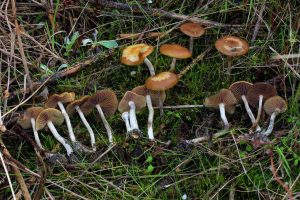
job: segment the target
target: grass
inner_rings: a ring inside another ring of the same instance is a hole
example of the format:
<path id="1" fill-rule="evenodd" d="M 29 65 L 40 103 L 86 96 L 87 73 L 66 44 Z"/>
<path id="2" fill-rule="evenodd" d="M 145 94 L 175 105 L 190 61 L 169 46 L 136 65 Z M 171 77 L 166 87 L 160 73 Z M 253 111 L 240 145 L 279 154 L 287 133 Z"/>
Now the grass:
<path id="1" fill-rule="evenodd" d="M 300 193 L 299 172 L 300 151 L 299 146 L 300 114 L 299 109 L 300 90 L 299 81 L 283 62 L 274 62 L 270 58 L 273 54 L 269 47 L 282 54 L 299 53 L 299 28 L 297 24 L 299 6 L 296 1 L 241 1 L 211 1 L 211 5 L 196 7 L 197 3 L 191 0 L 179 1 L 156 1 L 151 7 L 187 15 L 193 13 L 198 16 L 226 24 L 240 24 L 239 28 L 230 28 L 208 27 L 205 36 L 194 41 L 194 57 L 213 45 L 217 38 L 227 34 L 232 34 L 247 39 L 252 47 L 246 56 L 234 59 L 231 80 L 227 80 L 225 75 L 227 60 L 214 49 L 205 57 L 204 61 L 198 64 L 182 78 L 176 87 L 168 91 L 165 105 L 201 104 L 206 97 L 238 80 L 245 80 L 253 82 L 269 81 L 276 86 L 278 93 L 288 101 L 289 106 L 288 111 L 276 119 L 275 129 L 270 138 L 274 145 L 263 145 L 256 148 L 250 142 L 238 139 L 240 135 L 248 133 L 250 122 L 243 109 L 237 108 L 236 114 L 228 117 L 232 127 L 226 135 L 219 139 L 191 146 L 185 145 L 181 140 L 190 139 L 219 131 L 222 127 L 218 113 L 203 108 L 172 110 L 165 110 L 163 118 L 159 118 L 158 112 L 155 113 L 154 128 L 158 142 L 154 145 L 149 144 L 145 134 L 140 141 L 125 140 L 124 124 L 118 112 L 108 120 L 113 128 L 116 146 L 91 167 L 91 163 L 109 147 L 105 130 L 98 118 L 98 113 L 94 112 L 88 118 L 96 135 L 96 139 L 99 152 L 95 155 L 79 157 L 80 162 L 67 168 L 59 165 L 48 166 L 47 179 L 43 200 L 52 196 L 58 199 L 78 199 L 82 198 L 93 199 L 181 199 L 185 193 L 189 199 L 229 199 L 233 194 L 235 199 L 283 199 L 287 193 L 274 178 L 270 168 L 270 157 L 267 151 L 272 151 L 276 169 L 280 179 L 289 185 L 295 197 Z M 66 0 L 64 8 L 63 2 L 55 1 L 53 7 L 57 31 L 49 22 L 46 11 L 33 3 L 24 3 L 20 1 L 17 8 L 20 15 L 19 22 L 30 35 L 41 41 L 47 48 L 67 61 L 69 65 L 85 59 L 97 51 L 109 51 L 101 46 L 94 49 L 82 47 L 76 41 L 69 55 L 65 56 L 66 47 L 64 37 L 78 31 L 81 36 L 78 41 L 86 37 L 93 39 L 93 32 L 97 30 L 97 40 L 115 40 L 119 33 L 143 32 L 145 28 L 162 31 L 166 31 L 177 25 L 181 21 L 152 16 L 146 13 L 138 14 L 121 10 L 97 7 L 97 5 L 78 3 Z M 77 96 L 92 94 L 98 90 L 111 87 L 116 93 L 119 100 L 126 91 L 144 83 L 148 75 L 146 66 L 130 67 L 119 64 L 121 49 L 136 42 L 132 41 L 117 40 L 121 47 L 113 50 L 112 56 L 105 60 L 101 60 L 72 76 L 58 80 L 54 83 L 47 86 L 51 94 L 67 91 L 75 91 Z M 22 140 L 15 134 L 3 134 L 2 138 L 13 157 L 35 172 L 39 172 L 36 156 L 31 146 Z M 57 71 L 62 63 L 39 49 L 31 46 L 36 45 L 28 39 L 24 39 L 26 55 L 29 62 L 46 65 L 53 72 Z M 189 38 L 174 30 L 159 42 L 146 38 L 144 42 L 156 46 L 165 43 L 176 43 L 187 46 Z M 153 62 L 157 72 L 168 70 L 171 59 L 161 55 L 157 50 L 148 58 Z M 47 149 L 64 153 L 64 151 L 46 130 L 40 133 L 42 142 Z M 75 115 L 72 122 L 76 135 L 80 141 L 89 144 L 88 133 Z M 262 4 L 266 4 L 261 26 L 255 40 L 250 42 Z M 37 191 L 38 181 L 28 173 L 22 172 L 31 194 Z M 18 64 L 13 76 L 18 77 L 11 89 L 22 87 L 22 66 Z M 147 110 L 143 111 L 137 115 L 142 130 L 146 133 Z M 1 199 L 8 199 L 11 194 L 7 184 L 1 182 Z M 190 63 L 191 59 L 177 61 L 176 72 L 178 72 Z M 46 74 L 32 69 L 31 74 L 34 80 L 38 80 Z M 145 6 L 145 1 L 125 1 L 131 4 Z M 33 105 L 43 105 L 29 101 L 19 111 Z M 18 101 L 8 103 L 10 110 L 21 101 L 21 95 Z M 288 61 L 296 66 L 295 70 L 299 69 L 299 60 Z M 59 132 L 66 135 L 66 126 L 58 127 Z M 41 29 L 35 29 L 35 24 L 46 23 Z M 18 189 L 17 183 L 12 174 L 14 188 Z M 11 42 L 5 36 L 0 35 L 4 42 Z M 1 68 L 2 77 L 6 77 L 5 69 Z M 31 15 L 23 15 L 27 9 Z M 164 143 L 169 140 L 172 142 L 169 146 Z M 4 23 L 0 23 L 1 27 L 7 28 Z M 267 116 L 262 124 L 266 126 Z M 4 87 L 5 81 L 1 85 L 1 91 Z M 270 67 L 271 63 L 277 66 Z"/>

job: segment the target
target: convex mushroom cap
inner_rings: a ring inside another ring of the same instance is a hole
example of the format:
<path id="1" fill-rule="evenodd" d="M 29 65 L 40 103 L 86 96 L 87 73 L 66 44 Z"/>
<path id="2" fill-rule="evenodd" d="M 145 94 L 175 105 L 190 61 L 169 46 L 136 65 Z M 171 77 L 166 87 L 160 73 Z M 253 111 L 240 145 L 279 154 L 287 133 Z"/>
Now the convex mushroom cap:
<path id="1" fill-rule="evenodd" d="M 192 37 L 196 38 L 201 36 L 205 33 L 205 29 L 200 25 L 196 23 L 190 22 L 186 23 L 185 23 L 180 26 L 180 28 L 181 32 L 191 37 Z"/>
<path id="2" fill-rule="evenodd" d="M 77 106 L 81 107 L 90 97 L 91 96 L 86 95 L 79 98 L 80 99 L 75 100 L 68 104 L 68 107 L 67 105 L 66 110 L 69 115 L 73 115 L 76 111 L 75 107 Z"/>
<path id="3" fill-rule="evenodd" d="M 133 66 L 141 64 L 144 62 L 145 58 L 153 52 L 153 47 L 149 45 L 145 44 L 141 43 L 143 44 L 138 44 L 129 46 L 124 49 L 122 53 L 121 62 L 122 63 L 129 66 Z"/>
<path id="4" fill-rule="evenodd" d="M 164 91 L 173 87 L 178 83 L 179 79 L 179 78 L 175 73 L 171 72 L 161 72 L 157 74 L 148 78 L 146 81 L 145 85 L 147 89 L 155 91 Z"/>
<path id="5" fill-rule="evenodd" d="M 47 108 L 49 109 L 44 109 L 38 116 L 36 120 L 36 129 L 37 131 L 43 129 L 47 124 L 50 121 L 55 125 L 59 126 L 60 125 L 64 122 L 64 118 L 61 112 L 61 111 L 58 110 L 53 108 Z"/>
<path id="6" fill-rule="evenodd" d="M 139 111 L 143 109 L 146 105 L 146 101 L 144 96 L 136 94 L 136 93 L 129 91 L 127 91 L 124 95 L 119 104 L 118 108 L 119 112 L 123 113 L 124 112 L 128 112 L 130 109 L 130 107 L 128 103 L 131 101 L 133 101 L 135 105 L 137 111 Z"/>
<path id="7" fill-rule="evenodd" d="M 265 100 L 273 96 L 277 95 L 277 93 L 275 87 L 268 83 L 261 82 L 259 83 L 255 83 L 248 91 L 246 96 L 249 103 L 252 107 L 258 107 L 260 95 L 262 95 L 264 100 Z"/>
<path id="8" fill-rule="evenodd" d="M 132 89 L 131 91 L 135 93 L 140 95 L 145 96 L 148 94 L 150 95 L 152 103 L 153 106 L 158 107 L 159 105 L 160 99 L 161 97 L 162 102 L 164 102 L 166 98 L 166 93 L 164 91 L 162 92 L 155 91 L 147 89 L 145 85 L 140 85 L 142 86 L 138 86 Z"/>
<path id="9" fill-rule="evenodd" d="M 268 99 L 267 99 L 264 105 L 264 108 L 265 112 L 269 115 L 273 115 L 271 114 L 275 112 L 278 113 L 284 113 L 287 109 L 287 104 L 285 100 L 282 97 L 278 96 L 274 96 Z"/>
<path id="10" fill-rule="evenodd" d="M 238 101 L 240 101 L 243 95 L 246 96 L 248 91 L 253 85 L 253 84 L 246 81 L 237 81 L 230 85 L 229 89 L 230 89 Z"/>
<path id="11" fill-rule="evenodd" d="M 38 116 L 44 109 L 43 107 L 30 107 L 32 108 L 27 108 L 24 113 L 20 118 L 19 117 L 18 123 L 23 129 L 27 129 L 32 128 L 31 119 L 31 118 L 36 119 Z"/>
<path id="12" fill-rule="evenodd" d="M 238 37 L 232 36 L 225 36 L 223 37 L 218 39 L 215 44 L 216 49 L 223 54 L 228 56 L 231 57 L 240 56 L 246 54 L 249 50 L 249 45 L 246 40 L 242 39 Z"/>
<path id="13" fill-rule="evenodd" d="M 61 94 L 55 94 L 49 97 L 48 101 L 45 103 L 45 107 L 48 108 L 56 108 L 57 106 L 57 102 L 59 102 L 66 103 L 71 102 L 75 100 L 75 93 L 73 92 L 65 92 Z"/>
<path id="14" fill-rule="evenodd" d="M 186 48 L 180 45 L 176 44 L 164 44 L 160 46 L 160 53 L 167 56 L 178 59 L 183 59 L 190 58 L 192 55 L 190 51 Z"/>

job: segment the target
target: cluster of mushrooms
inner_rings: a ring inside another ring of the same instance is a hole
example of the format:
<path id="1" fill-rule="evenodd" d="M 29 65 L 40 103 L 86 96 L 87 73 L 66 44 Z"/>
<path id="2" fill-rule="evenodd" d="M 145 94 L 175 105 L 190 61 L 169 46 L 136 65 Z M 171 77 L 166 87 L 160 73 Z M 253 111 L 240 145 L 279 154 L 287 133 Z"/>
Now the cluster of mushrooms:
<path id="1" fill-rule="evenodd" d="M 113 132 L 106 118 L 113 115 L 118 109 L 125 124 L 128 136 L 136 139 L 140 137 L 141 133 L 138 123 L 136 112 L 140 111 L 147 106 L 149 112 L 147 126 L 148 139 L 152 141 L 155 140 L 153 130 L 154 107 L 162 108 L 166 95 L 165 91 L 175 86 L 178 82 L 184 73 L 174 73 L 176 64 L 176 60 L 188 58 L 192 56 L 193 46 L 193 40 L 199 37 L 205 33 L 205 29 L 198 24 L 189 22 L 181 25 L 180 30 L 184 33 L 190 36 L 190 42 L 189 49 L 177 44 L 162 44 L 159 49 L 161 54 L 168 56 L 172 58 L 172 62 L 168 71 L 161 72 L 156 74 L 151 62 L 147 57 L 155 50 L 152 46 L 142 43 L 129 46 L 123 50 L 121 58 L 121 63 L 129 66 L 137 66 L 143 64 L 147 65 L 151 76 L 146 81 L 144 85 L 140 85 L 125 93 L 119 103 L 116 96 L 112 90 L 108 89 L 101 90 L 90 96 L 84 96 L 75 100 L 75 92 L 65 92 L 61 94 L 55 94 L 49 97 L 47 102 L 45 102 L 44 107 L 35 107 L 27 108 L 24 113 L 20 118 L 18 122 L 24 129 L 32 128 L 37 145 L 42 149 L 44 149 L 39 138 L 38 131 L 47 126 L 54 136 L 63 146 L 66 150 L 68 156 L 72 155 L 74 151 L 96 152 L 95 137 L 94 133 L 85 116 L 89 115 L 95 107 L 99 113 L 108 136 L 109 143 L 113 145 Z M 287 109 L 287 104 L 281 97 L 277 96 L 276 90 L 272 85 L 265 83 L 258 83 L 252 84 L 244 81 L 240 81 L 232 84 L 228 89 L 222 89 L 216 94 L 205 99 L 204 106 L 210 108 L 216 108 L 220 110 L 220 114 L 226 130 L 230 127 L 225 112 L 232 114 L 235 111 L 236 105 L 240 100 L 244 103 L 246 110 L 256 131 L 268 135 L 272 132 L 276 115 L 283 112 Z M 245 40 L 232 36 L 226 36 L 217 40 L 215 47 L 222 53 L 228 57 L 228 74 L 230 71 L 231 61 L 233 57 L 243 55 L 249 51 L 249 45 Z M 82 122 L 88 131 L 91 143 L 91 148 L 86 147 L 77 141 L 71 123 L 70 116 L 76 113 L 79 115 Z M 262 130 L 258 124 L 262 110 L 262 107 L 271 117 L 269 126 L 266 130 Z M 60 135 L 54 126 L 60 126 L 65 120 L 68 132 L 69 140 Z M 257 117 L 255 118 L 250 108 L 249 104 L 254 108 L 258 108 Z"/>

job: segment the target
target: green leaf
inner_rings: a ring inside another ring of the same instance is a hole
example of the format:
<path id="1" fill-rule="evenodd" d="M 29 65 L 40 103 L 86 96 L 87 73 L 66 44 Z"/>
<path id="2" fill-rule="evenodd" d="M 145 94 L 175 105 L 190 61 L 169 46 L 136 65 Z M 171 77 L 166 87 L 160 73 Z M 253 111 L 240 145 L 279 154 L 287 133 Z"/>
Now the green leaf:
<path id="1" fill-rule="evenodd" d="M 72 48 L 76 41 L 79 37 L 80 36 L 78 31 L 77 31 L 72 35 L 71 39 L 67 38 L 65 40 L 66 45 L 65 49 L 66 47 L 66 52 L 63 54 L 66 56 L 68 56 L 70 52 L 72 49 Z"/>
<path id="2" fill-rule="evenodd" d="M 153 157 L 152 156 L 148 156 L 146 161 L 144 162 L 148 163 L 152 163 L 153 159 Z"/>
<path id="3" fill-rule="evenodd" d="M 106 40 L 102 41 L 99 41 L 93 44 L 98 45 L 100 45 L 105 47 L 109 49 L 117 48 L 118 47 L 118 43 L 114 40 Z"/>
<path id="4" fill-rule="evenodd" d="M 153 165 L 149 165 L 146 170 L 147 173 L 152 173 L 154 169 L 154 166 Z"/>

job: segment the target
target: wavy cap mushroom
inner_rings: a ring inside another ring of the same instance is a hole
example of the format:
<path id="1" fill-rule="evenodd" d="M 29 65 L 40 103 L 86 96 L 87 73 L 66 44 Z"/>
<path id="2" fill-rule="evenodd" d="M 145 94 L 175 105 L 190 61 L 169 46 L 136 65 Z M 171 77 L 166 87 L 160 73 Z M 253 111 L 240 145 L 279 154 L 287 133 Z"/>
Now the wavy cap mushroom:
<path id="1" fill-rule="evenodd" d="M 230 114 L 233 114 L 235 110 L 235 106 L 237 103 L 238 102 L 231 90 L 225 89 L 221 89 L 218 93 L 205 99 L 204 103 L 205 107 L 216 109 L 219 109 L 221 118 L 224 123 L 224 129 L 228 129 L 229 128 L 229 124 L 225 113 L 226 112 Z"/>
<path id="2" fill-rule="evenodd" d="M 273 130 L 274 126 L 275 119 L 278 114 L 286 112 L 286 111 L 288 107 L 287 103 L 282 97 L 278 96 L 273 96 L 266 100 L 264 104 L 264 109 L 266 113 L 270 116 L 270 120 L 269 125 L 267 129 L 263 134 L 267 136 L 271 134 Z"/>
<path id="3" fill-rule="evenodd" d="M 105 127 L 108 137 L 109 143 L 113 145 L 113 138 L 112 129 L 106 119 L 106 117 L 110 117 L 111 116 L 116 112 L 118 105 L 118 101 L 116 95 L 113 90 L 108 89 L 104 89 L 104 90 L 97 91 L 94 95 L 89 98 L 82 106 L 81 109 L 84 114 L 89 114 L 93 109 L 95 106 L 100 116 L 102 121 Z"/>
<path id="4" fill-rule="evenodd" d="M 145 63 L 149 69 L 150 75 L 154 75 L 155 73 L 154 67 L 153 66 L 151 62 L 147 57 L 148 56 L 152 53 L 154 48 L 152 46 L 145 44 L 135 44 L 137 45 L 132 45 L 125 48 L 122 53 L 121 59 L 121 63 L 130 66 L 135 66 Z"/>
<path id="5" fill-rule="evenodd" d="M 250 105 L 255 108 L 259 107 L 258 108 L 257 116 L 255 121 L 255 125 L 258 124 L 261 114 L 262 110 L 263 102 L 264 101 L 273 96 L 277 95 L 277 91 L 276 91 L 275 87 L 268 83 L 260 82 L 259 83 L 252 84 L 254 85 L 248 90 L 246 97 Z"/>
<path id="6" fill-rule="evenodd" d="M 189 22 L 182 24 L 180 27 L 180 31 L 186 35 L 190 36 L 189 48 L 190 52 L 193 52 L 193 44 L 194 38 L 198 38 L 202 36 L 205 32 L 205 29 L 200 25 L 196 23 L 190 22 Z"/>
<path id="7" fill-rule="evenodd" d="M 62 136 L 60 135 L 55 127 L 55 126 L 59 126 L 64 122 L 64 118 L 61 111 L 58 110 L 54 108 L 47 108 L 49 109 L 45 109 L 41 112 L 39 114 L 37 117 L 36 122 L 36 129 L 37 131 L 41 130 L 46 126 L 48 126 L 49 129 L 53 135 L 63 146 L 66 150 L 67 152 L 67 156 L 70 157 L 73 152 L 73 150 L 72 148 Z"/>
<path id="8" fill-rule="evenodd" d="M 136 94 L 136 93 L 129 91 L 127 91 L 119 103 L 118 109 L 120 113 L 129 113 L 130 128 L 131 136 L 136 139 L 139 138 L 140 134 L 140 130 L 138 124 L 136 116 L 136 112 L 141 111 L 146 105 L 146 100 L 144 96 Z M 127 123 L 126 121 L 125 119 L 125 123 Z"/>
<path id="9" fill-rule="evenodd" d="M 173 72 L 174 70 L 175 72 L 176 59 L 186 59 L 191 57 L 192 55 L 190 51 L 186 48 L 180 45 L 176 44 L 164 44 L 160 46 L 160 53 L 167 56 L 172 58 L 172 63 L 171 63 L 169 71 Z"/>

